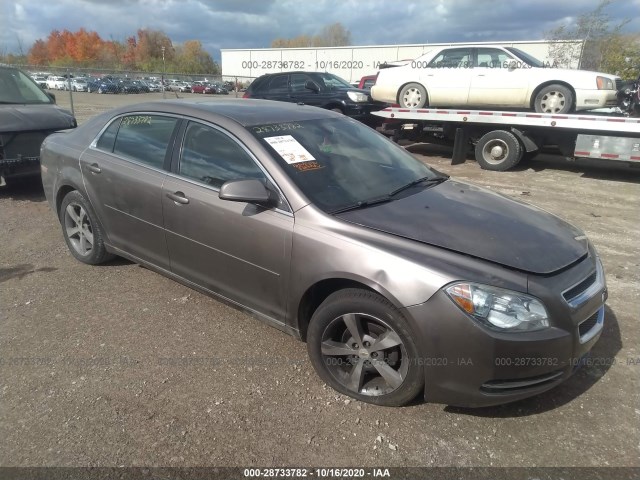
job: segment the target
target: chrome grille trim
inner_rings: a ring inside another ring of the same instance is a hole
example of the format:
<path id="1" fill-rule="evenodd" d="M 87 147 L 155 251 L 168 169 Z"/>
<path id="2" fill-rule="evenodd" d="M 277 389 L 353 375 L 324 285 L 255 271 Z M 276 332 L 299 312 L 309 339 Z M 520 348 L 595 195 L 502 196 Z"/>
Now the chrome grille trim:
<path id="1" fill-rule="evenodd" d="M 601 262 L 597 259 L 596 266 L 596 272 L 595 280 L 588 286 L 585 285 L 585 289 L 580 292 L 574 292 L 579 285 L 589 279 L 593 274 L 568 288 L 562 292 L 563 297 L 572 309 L 576 309 L 589 300 L 605 288 L 604 271 Z"/>

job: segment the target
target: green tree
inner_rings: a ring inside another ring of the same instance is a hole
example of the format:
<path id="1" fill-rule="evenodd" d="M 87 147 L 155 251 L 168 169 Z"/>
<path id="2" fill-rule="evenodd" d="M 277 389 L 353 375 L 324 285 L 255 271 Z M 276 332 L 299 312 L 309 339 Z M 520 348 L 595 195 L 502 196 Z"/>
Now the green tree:
<path id="1" fill-rule="evenodd" d="M 183 73 L 196 74 L 205 73 L 216 74 L 220 72 L 219 66 L 214 62 L 212 58 L 207 52 L 203 50 L 201 42 L 197 40 L 190 40 L 176 48 L 176 53 L 175 66 L 178 71 Z"/>
<path id="2" fill-rule="evenodd" d="M 637 35 L 625 36 L 621 34 L 621 30 L 631 20 L 625 20 L 613 26 L 607 8 L 615 0 L 601 0 L 595 10 L 579 15 L 574 25 L 562 25 L 545 33 L 548 39 L 554 42 L 550 49 L 550 56 L 561 66 L 567 67 L 577 64 L 580 69 L 601 71 L 626 76 L 630 69 L 638 68 L 638 59 L 640 52 Z M 577 44 L 570 41 L 582 41 L 582 48 L 576 48 Z"/>

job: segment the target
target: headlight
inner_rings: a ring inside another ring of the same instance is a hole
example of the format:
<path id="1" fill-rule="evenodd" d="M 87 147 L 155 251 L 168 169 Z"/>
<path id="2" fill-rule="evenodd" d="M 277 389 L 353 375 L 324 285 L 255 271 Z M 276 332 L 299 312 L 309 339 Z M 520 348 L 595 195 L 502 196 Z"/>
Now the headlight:
<path id="1" fill-rule="evenodd" d="M 351 100 L 358 103 L 363 102 L 367 102 L 369 97 L 365 94 L 360 92 L 350 91 L 347 94 Z"/>
<path id="2" fill-rule="evenodd" d="M 597 87 L 600 90 L 614 90 L 614 86 L 613 81 L 609 78 L 603 77 L 598 75 L 596 79 Z"/>
<path id="3" fill-rule="evenodd" d="M 455 303 L 463 310 L 485 326 L 502 331 L 533 331 L 543 329 L 549 326 L 548 315 L 544 306 L 538 299 L 522 293 L 489 286 L 470 283 L 457 283 L 447 288 L 446 292 Z"/>

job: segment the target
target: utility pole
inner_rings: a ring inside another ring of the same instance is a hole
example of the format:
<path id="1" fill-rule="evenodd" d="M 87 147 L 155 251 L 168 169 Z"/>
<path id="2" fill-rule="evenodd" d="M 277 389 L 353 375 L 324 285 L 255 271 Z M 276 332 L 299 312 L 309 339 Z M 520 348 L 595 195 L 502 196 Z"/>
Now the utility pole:
<path id="1" fill-rule="evenodd" d="M 164 80 L 165 74 L 165 45 L 161 47 L 163 64 L 162 77 L 162 82 L 163 99 L 166 99 L 165 84 Z"/>

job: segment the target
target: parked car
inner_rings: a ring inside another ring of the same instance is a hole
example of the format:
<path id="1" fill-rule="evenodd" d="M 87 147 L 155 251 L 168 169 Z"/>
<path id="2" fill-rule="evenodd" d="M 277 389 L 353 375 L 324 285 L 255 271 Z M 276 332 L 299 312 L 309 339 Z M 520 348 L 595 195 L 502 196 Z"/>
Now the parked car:
<path id="1" fill-rule="evenodd" d="M 182 82 L 179 80 L 172 79 L 170 80 L 166 80 L 165 83 L 167 92 L 168 91 L 179 91 L 180 85 Z"/>
<path id="2" fill-rule="evenodd" d="M 150 91 L 148 86 L 138 80 L 122 79 L 118 82 L 121 93 L 130 94 L 147 93 Z"/>
<path id="3" fill-rule="evenodd" d="M 162 87 L 160 83 L 155 81 L 147 80 L 143 80 L 142 83 L 146 84 L 149 90 L 149 92 L 160 92 L 162 91 Z"/>
<path id="4" fill-rule="evenodd" d="M 191 87 L 191 89 L 192 93 L 207 94 L 214 94 L 215 92 L 215 87 L 212 87 L 209 83 L 203 82 L 194 82 Z"/>
<path id="5" fill-rule="evenodd" d="M 67 80 L 65 77 L 52 75 L 52 76 L 47 77 L 46 84 L 46 88 L 52 90 L 64 90 Z"/>
<path id="6" fill-rule="evenodd" d="M 189 83 L 185 82 L 179 82 L 177 85 L 177 91 L 185 93 L 190 93 L 191 91 L 191 86 Z"/>
<path id="7" fill-rule="evenodd" d="M 121 93 L 122 90 L 119 84 L 116 80 L 112 78 L 105 77 L 100 79 L 89 79 L 87 82 L 87 92 L 92 93 L 104 94 L 109 93 L 116 94 Z"/>
<path id="8" fill-rule="evenodd" d="M 79 92 L 83 92 L 87 91 L 87 79 L 83 77 L 76 77 L 71 80 L 71 90 L 74 91 Z M 66 90 L 70 89 L 67 83 L 65 83 L 65 90 Z"/>
<path id="9" fill-rule="evenodd" d="M 253 81 L 244 94 L 242 98 L 249 98 L 264 99 L 306 104 L 332 110 L 371 124 L 382 123 L 378 118 L 369 114 L 372 112 L 386 108 L 386 103 L 374 102 L 366 91 L 354 88 L 345 80 L 333 74 L 324 72 L 304 72 L 300 71 L 264 75 Z"/>
<path id="10" fill-rule="evenodd" d="M 602 266 L 595 249 L 581 230 L 542 210 L 488 190 L 443 176 L 370 128 L 343 115 L 310 106 L 261 100 L 204 102 L 175 99 L 127 106 L 95 116 L 70 134 L 48 136 L 42 148 L 42 178 L 46 198 L 61 223 L 63 236 L 72 255 L 82 263 L 99 264 L 119 255 L 249 311 L 271 325 L 306 341 L 311 362 L 322 380 L 344 395 L 379 405 L 403 405 L 422 393 L 428 401 L 467 406 L 492 405 L 517 400 L 548 390 L 570 377 L 601 335 L 607 291 Z M 110 294 L 93 284 L 91 292 L 78 291 L 79 296 Z"/>
<path id="11" fill-rule="evenodd" d="M 400 66 L 380 70 L 371 94 L 375 100 L 398 104 L 404 108 L 445 107 L 515 108 L 547 113 L 562 113 L 616 106 L 616 83 L 620 81 L 619 77 L 603 73 L 555 68 L 514 47 L 468 45 L 435 49 L 412 61 Z"/>
<path id="12" fill-rule="evenodd" d="M 32 76 L 32 78 L 41 88 L 46 89 L 47 87 L 47 77 L 39 76 L 35 75 L 37 76 Z"/>
<path id="13" fill-rule="evenodd" d="M 38 177 L 40 173 L 40 147 L 44 138 L 54 131 L 74 128 L 77 124 L 72 113 L 57 106 L 53 94 L 45 92 L 32 78 L 17 68 L 0 66 L 0 186 L 18 177 Z"/>
<path id="14" fill-rule="evenodd" d="M 213 93 L 218 94 L 228 95 L 229 92 L 225 85 L 219 82 L 212 82 L 211 84 L 213 91 Z"/>

